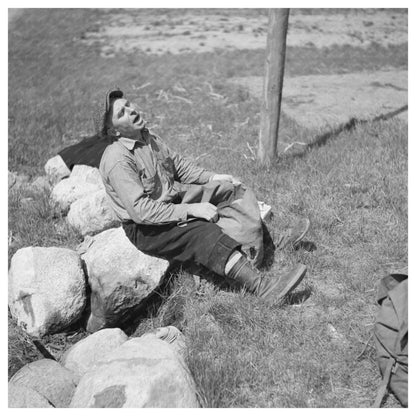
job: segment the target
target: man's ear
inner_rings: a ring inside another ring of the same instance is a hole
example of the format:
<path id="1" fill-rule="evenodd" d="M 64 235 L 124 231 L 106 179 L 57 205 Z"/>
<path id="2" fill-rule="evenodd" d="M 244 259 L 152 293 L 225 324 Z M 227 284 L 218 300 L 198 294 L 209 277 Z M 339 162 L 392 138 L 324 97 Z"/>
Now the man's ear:
<path id="1" fill-rule="evenodd" d="M 120 134 L 117 130 L 112 127 L 109 127 L 107 130 L 107 131 L 109 135 L 119 137 L 120 135 Z"/>

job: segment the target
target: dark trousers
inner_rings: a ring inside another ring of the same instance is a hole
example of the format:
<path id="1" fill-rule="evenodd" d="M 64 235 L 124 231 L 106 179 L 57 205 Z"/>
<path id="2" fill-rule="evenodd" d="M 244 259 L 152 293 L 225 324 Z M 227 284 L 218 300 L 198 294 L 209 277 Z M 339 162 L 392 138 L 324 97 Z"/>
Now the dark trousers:
<path id="1" fill-rule="evenodd" d="M 157 257 L 164 258 L 174 264 L 181 264 L 186 267 L 194 264 L 203 266 L 219 275 L 224 276 L 225 265 L 229 257 L 234 250 L 238 249 L 241 245 L 229 236 L 223 233 L 218 225 L 200 219 L 180 225 L 173 224 L 165 225 L 140 225 L 132 221 L 123 223 L 123 228 L 128 238 L 138 249 L 146 254 Z"/>
<path id="2" fill-rule="evenodd" d="M 201 265 L 218 274 L 224 276 L 225 265 L 232 252 L 241 247 L 241 244 L 222 232 L 221 228 L 216 224 L 200 219 L 193 219 L 182 224 L 152 225 L 138 224 L 132 221 L 124 223 L 123 227 L 128 238 L 138 249 L 146 254 L 163 258 L 174 264 L 180 264 L 186 267 L 194 265 Z M 236 190 L 231 183 L 214 181 L 204 185 L 183 185 L 179 197 L 181 203 L 192 203 L 209 202 L 217 206 L 232 201 L 236 196 Z"/>

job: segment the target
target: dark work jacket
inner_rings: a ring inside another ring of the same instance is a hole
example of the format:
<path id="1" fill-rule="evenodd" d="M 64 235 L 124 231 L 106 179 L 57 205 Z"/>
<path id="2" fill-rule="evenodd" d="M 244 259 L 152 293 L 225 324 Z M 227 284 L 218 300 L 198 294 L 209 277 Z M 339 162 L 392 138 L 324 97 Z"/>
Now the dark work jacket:
<path id="1" fill-rule="evenodd" d="M 58 152 L 61 157 L 69 169 L 72 170 L 75 165 L 85 165 L 99 168 L 100 161 L 103 153 L 107 146 L 113 143 L 114 138 L 107 136 L 93 135 L 95 136 L 88 137 L 73 145 L 67 147 Z"/>

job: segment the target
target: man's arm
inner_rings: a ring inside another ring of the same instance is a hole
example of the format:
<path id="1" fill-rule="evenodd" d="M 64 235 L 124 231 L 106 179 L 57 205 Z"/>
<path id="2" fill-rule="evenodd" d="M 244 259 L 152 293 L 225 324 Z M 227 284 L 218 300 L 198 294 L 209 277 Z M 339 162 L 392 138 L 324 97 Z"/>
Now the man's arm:
<path id="1" fill-rule="evenodd" d="M 174 152 L 170 150 L 169 152 L 172 159 L 174 163 L 175 171 L 177 177 L 181 183 L 196 184 L 204 184 L 210 181 L 215 174 L 215 173 L 202 168 L 195 165 L 187 159 Z"/>
<path id="2" fill-rule="evenodd" d="M 108 180 L 111 186 L 119 198 L 123 206 L 127 211 L 133 221 L 140 224 L 150 224 L 154 225 L 159 224 L 175 223 L 186 220 L 190 217 L 201 218 L 211 222 L 217 220 L 217 208 L 213 205 L 209 203 L 185 204 L 175 204 L 156 201 L 151 198 L 146 194 L 142 183 L 134 168 L 128 162 L 124 161 L 115 164 L 108 174 Z"/>
<path id="3" fill-rule="evenodd" d="M 218 174 L 199 167 L 198 167 L 188 160 L 182 157 L 178 154 L 170 150 L 170 154 L 173 160 L 175 168 L 176 174 L 180 182 L 185 183 L 204 184 L 210 181 L 225 181 L 230 182 L 236 185 L 242 182 L 235 178 L 231 175 L 225 174 Z"/>

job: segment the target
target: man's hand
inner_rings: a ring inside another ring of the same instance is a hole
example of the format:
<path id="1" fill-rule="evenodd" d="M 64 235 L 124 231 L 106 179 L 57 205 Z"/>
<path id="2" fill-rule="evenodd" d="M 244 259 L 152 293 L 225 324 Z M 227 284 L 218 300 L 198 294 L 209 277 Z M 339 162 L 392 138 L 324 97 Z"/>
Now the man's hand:
<path id="1" fill-rule="evenodd" d="M 218 221 L 218 216 L 217 207 L 210 203 L 206 202 L 204 203 L 200 203 L 188 204 L 188 208 L 187 212 L 189 217 L 201 218 L 211 222 L 215 222 Z"/>
<path id="2" fill-rule="evenodd" d="M 235 178 L 231 175 L 227 174 L 216 174 L 212 176 L 211 181 L 223 181 L 230 182 L 234 185 L 238 185 L 241 184 L 241 181 Z"/>

